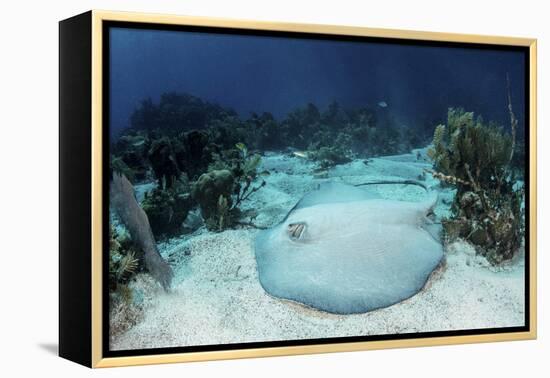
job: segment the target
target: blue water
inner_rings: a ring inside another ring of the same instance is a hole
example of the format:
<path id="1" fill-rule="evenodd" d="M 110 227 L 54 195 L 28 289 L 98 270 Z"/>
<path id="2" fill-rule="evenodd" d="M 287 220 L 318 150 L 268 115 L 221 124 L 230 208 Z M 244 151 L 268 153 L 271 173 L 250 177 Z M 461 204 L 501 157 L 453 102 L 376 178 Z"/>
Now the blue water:
<path id="1" fill-rule="evenodd" d="M 521 125 L 524 119 L 525 52 L 498 49 L 407 45 L 373 42 L 357 42 L 189 32 L 112 28 L 110 38 L 110 94 L 111 98 L 110 121 L 112 135 L 130 125 L 131 114 L 145 97 L 157 102 L 162 94 L 173 91 L 190 94 L 235 110 L 242 117 L 248 117 L 251 112 L 270 112 L 279 120 L 293 109 L 311 102 L 323 110 L 331 101 L 337 101 L 344 107 L 375 106 L 380 103 L 387 103 L 387 108 L 401 124 L 414 128 L 429 128 L 445 119 L 448 107 L 462 107 L 503 125 L 509 125 L 506 92 L 506 74 L 511 75 L 513 107 Z"/>

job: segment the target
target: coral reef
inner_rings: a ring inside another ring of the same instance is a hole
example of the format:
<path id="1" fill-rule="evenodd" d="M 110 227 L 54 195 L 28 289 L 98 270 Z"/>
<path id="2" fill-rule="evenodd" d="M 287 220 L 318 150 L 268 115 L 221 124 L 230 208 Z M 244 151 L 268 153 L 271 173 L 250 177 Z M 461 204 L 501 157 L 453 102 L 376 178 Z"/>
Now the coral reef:
<path id="1" fill-rule="evenodd" d="M 345 109 L 335 100 L 322 112 L 312 103 L 292 110 L 280 122 L 267 112 L 259 114 L 253 113 L 244 121 L 233 111 L 208 102 L 188 94 L 165 93 L 157 104 L 150 99 L 145 99 L 131 117 L 131 127 L 123 131 L 112 148 L 111 167 L 113 172 L 124 175 L 132 182 L 156 179 L 156 188 L 149 192 L 141 204 L 156 238 L 171 237 L 190 227 L 181 227 L 189 212 L 198 204 L 205 224 L 210 230 L 221 230 L 235 226 L 243 215 L 240 209 L 242 203 L 266 184 L 256 171 L 260 164 L 262 151 L 271 150 L 300 149 L 302 155 L 318 163 L 314 174 L 321 178 L 333 166 L 346 163 L 357 157 L 366 158 L 377 155 L 404 152 L 412 146 L 404 142 L 403 133 L 388 116 L 370 108 Z"/>
<path id="2" fill-rule="evenodd" d="M 146 133 L 134 130 L 127 130 L 124 134 L 119 137 L 112 149 L 113 156 L 112 163 L 113 168 L 119 168 L 122 174 L 123 172 L 132 182 L 146 180 L 149 166 L 148 161 L 148 153 L 150 146 L 150 139 Z"/>
<path id="3" fill-rule="evenodd" d="M 153 233 L 157 239 L 167 236 L 174 236 L 181 232 L 183 223 L 193 206 L 193 202 L 191 198 L 189 185 L 183 180 L 186 176 L 182 174 L 181 179 L 173 180 L 170 188 L 165 185 L 158 186 L 151 191 L 145 194 L 145 197 L 141 205 L 149 220 Z"/>
<path id="4" fill-rule="evenodd" d="M 364 107 L 347 110 L 334 100 L 323 112 L 311 103 L 293 110 L 279 121 L 270 113 L 252 114 L 244 121 L 232 110 L 207 102 L 189 94 L 165 93 L 156 104 L 150 99 L 145 99 L 131 117 L 131 127 L 122 133 L 112 148 L 111 165 L 112 171 L 125 176 L 133 183 L 156 178 L 156 188 L 148 193 L 142 204 L 156 239 L 173 236 L 183 231 L 182 224 L 197 203 L 207 227 L 212 230 L 222 230 L 234 226 L 243 215 L 240 209 L 243 202 L 266 184 L 256 171 L 261 162 L 260 151 L 294 149 L 305 151 L 301 155 L 317 162 L 314 174 L 321 178 L 333 166 L 346 163 L 357 157 L 364 158 L 385 154 L 395 154 L 410 150 L 414 143 L 422 144 L 422 140 L 411 138 L 405 129 L 399 128 L 386 109 Z M 183 189 L 181 182 L 187 183 L 187 179 L 192 183 Z"/>
<path id="5" fill-rule="evenodd" d="M 321 118 L 320 112 L 316 106 L 310 103 L 304 108 L 298 108 L 290 112 L 287 116 L 281 123 L 280 130 L 282 141 L 288 146 L 300 149 L 305 149 L 312 140 L 314 134 L 319 130 Z"/>
<path id="6" fill-rule="evenodd" d="M 213 160 L 208 168 L 208 172 L 201 175 L 192 186 L 192 197 L 199 205 L 201 213 L 207 227 L 211 230 L 221 231 L 236 224 L 241 215 L 240 204 L 265 185 L 263 180 L 255 186 L 255 182 L 258 177 L 257 169 L 261 161 L 260 155 L 256 154 L 249 155 L 248 149 L 244 143 L 240 142 L 233 148 L 213 154 Z"/>
<path id="7" fill-rule="evenodd" d="M 322 112 L 312 103 L 290 111 L 283 120 L 277 121 L 271 113 L 252 114 L 247 120 L 241 120 L 234 111 L 203 101 L 196 97 L 186 94 L 169 93 L 162 96 L 159 104 L 154 104 L 150 99 L 144 100 L 132 117 L 131 131 L 124 136 L 126 145 L 141 144 L 132 138 L 148 136 L 145 158 L 150 160 L 150 164 L 165 162 L 166 166 L 160 170 L 170 171 L 156 173 L 165 176 L 175 175 L 176 170 L 186 173 L 191 180 L 196 180 L 212 162 L 214 154 L 221 154 L 225 150 L 232 150 L 237 143 L 245 143 L 252 151 L 283 150 L 289 147 L 310 152 L 312 158 L 321 162 L 325 167 L 346 162 L 355 155 L 363 157 L 403 153 L 426 142 L 415 132 L 412 136 L 408 127 L 401 128 L 385 109 L 382 111 L 366 107 L 345 110 L 339 103 L 334 101 Z M 131 168 L 138 167 L 143 171 L 143 152 L 118 150 L 117 157 L 129 153 L 123 160 Z"/>
<path id="8" fill-rule="evenodd" d="M 353 158 L 353 154 L 348 146 L 350 145 L 351 138 L 345 134 L 339 134 L 333 146 L 327 145 L 318 147 L 318 145 L 310 145 L 308 152 L 308 158 L 319 162 L 319 169 L 327 169 L 336 165 L 350 162 Z"/>
<path id="9" fill-rule="evenodd" d="M 171 92 L 163 94 L 158 105 L 153 103 L 150 98 L 143 100 L 140 107 L 131 115 L 131 127 L 137 130 L 154 130 L 159 129 L 163 130 L 167 133 L 177 133 L 190 130 L 203 128 L 210 122 L 215 119 L 236 115 L 235 111 L 202 100 L 189 94 L 183 94 Z"/>
<path id="10" fill-rule="evenodd" d="M 115 292 L 110 292 L 109 317 L 109 329 L 111 338 L 117 337 L 138 323 L 141 319 L 142 314 L 139 307 L 134 306 L 133 303 L 132 291 L 127 285 L 118 287 L 120 288 Z"/>
<path id="11" fill-rule="evenodd" d="M 265 185 L 265 181 L 262 179 L 258 186 L 254 187 L 254 182 L 258 177 L 257 169 L 261 162 L 261 156 L 258 154 L 250 154 L 247 147 L 244 143 L 240 142 L 236 144 L 234 149 L 225 150 L 220 154 L 215 154 L 213 163 L 209 166 L 209 170 L 216 170 L 223 169 L 230 170 L 235 180 L 235 188 L 234 193 L 236 197 L 235 201 L 232 207 L 233 210 L 238 210 L 237 208 L 240 203 L 248 198 L 251 194 L 255 192 Z M 270 172 L 264 171 L 263 174 L 267 174 Z"/>
<path id="12" fill-rule="evenodd" d="M 120 284 L 115 291 L 110 291 L 109 300 L 109 331 L 111 341 L 125 332 L 143 320 L 145 311 L 152 301 L 152 297 L 159 294 L 158 284 L 149 275 L 142 273 L 138 273 L 133 275 L 131 280 L 124 284 Z"/>
<path id="13" fill-rule="evenodd" d="M 241 136 L 241 140 L 247 140 L 250 145 L 256 149 L 263 150 L 276 150 L 284 148 L 284 143 L 280 131 L 279 125 L 271 113 L 265 112 L 259 116 L 253 112 L 250 119 L 246 121 L 246 134 Z"/>
<path id="14" fill-rule="evenodd" d="M 212 160 L 212 154 L 219 150 L 219 146 L 217 146 L 213 143 L 211 135 L 205 130 L 194 130 L 181 134 L 177 137 L 176 160 L 177 161 L 181 171 L 185 172 L 191 180 L 196 180 L 200 175 L 206 171 L 208 166 Z"/>
<path id="15" fill-rule="evenodd" d="M 320 162 L 321 167 L 329 167 L 348 162 L 356 156 L 367 157 L 404 153 L 415 147 L 419 146 L 424 142 L 418 135 L 413 138 L 407 132 L 407 128 L 402 129 L 398 128 L 396 122 L 390 118 L 386 119 L 381 123 L 374 110 L 367 108 L 344 110 L 338 103 L 334 102 L 329 105 L 327 110 L 320 115 L 316 107 L 310 103 L 305 109 L 298 109 L 290 113 L 280 126 L 283 130 L 287 129 L 284 140 L 287 145 L 297 148 L 304 148 L 304 140 L 308 141 L 306 147 L 310 158 Z"/>
<path id="16" fill-rule="evenodd" d="M 228 209 L 232 207 L 232 195 L 235 189 L 235 179 L 231 171 L 225 169 L 220 170 L 215 170 L 202 174 L 192 187 L 192 197 L 200 206 L 202 216 L 208 228 L 212 230 L 222 230 L 231 224 L 231 217 L 228 213 Z"/>
<path id="17" fill-rule="evenodd" d="M 524 194 L 522 189 L 515 187 L 516 180 L 510 166 L 510 162 L 513 150 L 513 138 L 494 125 L 484 123 L 479 116 L 476 120 L 473 113 L 451 108 L 448 112 L 447 124 L 437 126 L 434 133 L 433 146 L 427 153 L 434 163 L 434 176 L 444 182 L 456 187 L 457 191 L 452 207 L 452 217 L 443 221 L 443 227 L 447 237 L 451 241 L 459 237 L 467 240 L 476 246 L 479 253 L 484 255 L 494 264 L 510 259 L 518 249 L 521 243 L 523 231 L 522 205 Z"/>
<path id="18" fill-rule="evenodd" d="M 180 173 L 171 140 L 165 136 L 161 138 L 153 141 L 150 149 L 148 153 L 149 160 L 151 164 L 154 173 L 159 185 L 163 185 L 169 188 L 173 185 L 174 181 L 179 177 Z"/>
<path id="19" fill-rule="evenodd" d="M 131 182 L 135 182 L 136 178 L 134 171 L 126 164 L 122 158 L 111 155 L 110 158 L 110 171 L 125 175 L 128 179 Z"/>
<path id="20" fill-rule="evenodd" d="M 140 261 L 138 257 L 139 256 L 130 238 L 125 229 L 119 230 L 115 229 L 111 223 L 109 235 L 109 282 L 111 291 L 115 291 L 119 285 L 123 285 L 140 269 Z"/>
<path id="21" fill-rule="evenodd" d="M 121 226 L 115 228 L 111 223 L 109 235 L 109 271 L 110 325 L 112 329 L 111 335 L 115 335 L 120 334 L 132 326 L 136 324 L 140 317 L 139 309 L 133 306 L 133 297 L 132 290 L 128 287 L 129 283 L 136 275 L 142 267 L 135 247 L 125 228 Z"/>
<path id="22" fill-rule="evenodd" d="M 257 154 L 249 156 L 244 153 L 242 160 L 238 162 L 236 167 L 233 168 L 233 173 L 236 179 L 235 191 L 236 197 L 235 203 L 232 209 L 236 210 L 239 204 L 250 197 L 254 193 L 266 185 L 266 183 L 263 179 L 257 186 L 252 185 L 257 178 L 258 174 L 257 169 L 261 162 L 261 157 Z"/>

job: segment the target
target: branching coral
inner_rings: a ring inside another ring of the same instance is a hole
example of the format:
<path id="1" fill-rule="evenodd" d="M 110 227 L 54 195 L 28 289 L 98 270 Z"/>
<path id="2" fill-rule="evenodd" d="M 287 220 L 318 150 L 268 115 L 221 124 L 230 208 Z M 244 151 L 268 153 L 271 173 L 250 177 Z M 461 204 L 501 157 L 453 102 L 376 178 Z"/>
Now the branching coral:
<path id="1" fill-rule="evenodd" d="M 203 218 L 208 228 L 214 230 L 221 231 L 238 223 L 241 214 L 239 206 L 253 194 L 266 185 L 264 179 L 257 183 L 258 174 L 257 170 L 261 162 L 261 157 L 257 154 L 250 154 L 247 147 L 244 143 L 238 142 L 233 149 L 224 150 L 219 154 L 214 154 L 213 162 L 209 165 L 209 172 L 200 176 L 193 186 L 192 196 L 199 204 Z"/>
<path id="2" fill-rule="evenodd" d="M 523 191 L 514 188 L 515 179 L 509 165 L 511 155 L 513 151 L 513 138 L 497 127 L 484 124 L 481 118 L 474 119 L 474 114 L 460 109 L 449 109 L 447 124 L 437 126 L 434 133 L 433 146 L 427 153 L 434 163 L 434 177 L 456 187 L 457 191 L 452 207 L 453 216 L 443 221 L 444 229 L 449 239 L 460 237 L 472 242 L 482 254 L 495 264 L 511 258 L 520 246 L 523 227 L 521 204 L 523 200 Z"/>
<path id="3" fill-rule="evenodd" d="M 212 230 L 220 230 L 220 225 L 227 227 L 231 224 L 231 220 L 227 213 L 227 209 L 232 206 L 232 201 L 231 196 L 234 191 L 235 180 L 232 173 L 225 168 L 224 170 L 214 170 L 204 174 L 192 185 L 192 195 L 195 201 L 199 204 L 203 218 L 208 228 Z"/>
<path id="4" fill-rule="evenodd" d="M 266 185 L 265 181 L 263 180 L 256 186 L 252 185 L 257 177 L 257 169 L 261 162 L 261 157 L 257 154 L 249 156 L 246 152 L 242 154 L 242 159 L 233 170 L 235 176 L 237 180 L 235 189 L 236 197 L 235 202 L 231 209 L 236 209 L 241 203 L 247 199 L 254 193 Z"/>

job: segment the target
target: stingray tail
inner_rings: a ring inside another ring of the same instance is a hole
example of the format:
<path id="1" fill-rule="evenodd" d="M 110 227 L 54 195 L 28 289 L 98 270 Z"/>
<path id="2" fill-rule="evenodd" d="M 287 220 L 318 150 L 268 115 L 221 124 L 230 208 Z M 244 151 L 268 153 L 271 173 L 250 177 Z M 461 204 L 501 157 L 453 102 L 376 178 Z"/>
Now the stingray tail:
<path id="1" fill-rule="evenodd" d="M 353 185 L 356 186 L 376 185 L 385 184 L 395 184 L 414 185 L 422 187 L 427 192 L 427 198 L 419 203 L 419 217 L 422 224 L 422 228 L 426 230 L 437 242 L 441 242 L 441 224 L 435 223 L 430 219 L 430 215 L 434 215 L 434 209 L 437 204 L 439 195 L 437 191 L 431 189 L 424 183 L 414 180 L 408 180 L 388 180 L 372 181 Z"/>
<path id="2" fill-rule="evenodd" d="M 420 187 L 424 189 L 428 194 L 428 198 L 422 202 L 422 208 L 425 209 L 425 215 L 432 213 L 437 203 L 438 199 L 438 192 L 429 189 L 427 185 L 419 181 L 413 180 L 388 180 L 372 181 L 353 185 L 357 187 L 359 186 L 376 185 L 392 184 L 415 185 Z"/>
<path id="3" fill-rule="evenodd" d="M 427 186 L 423 183 L 419 181 L 413 180 L 409 180 L 406 179 L 402 180 L 385 180 L 371 181 L 353 185 L 357 187 L 361 186 L 374 185 L 385 185 L 389 184 L 393 185 L 397 184 L 410 185 L 414 185 L 422 187 L 425 191 L 429 192 L 429 190 Z"/>

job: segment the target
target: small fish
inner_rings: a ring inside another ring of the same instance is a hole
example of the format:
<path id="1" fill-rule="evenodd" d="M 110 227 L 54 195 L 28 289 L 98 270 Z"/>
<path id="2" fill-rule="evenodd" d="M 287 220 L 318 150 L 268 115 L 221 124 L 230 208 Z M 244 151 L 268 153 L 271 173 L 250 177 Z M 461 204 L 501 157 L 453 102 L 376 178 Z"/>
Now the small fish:
<path id="1" fill-rule="evenodd" d="M 138 147 L 145 144 L 145 140 L 140 140 L 142 141 L 139 141 L 135 143 L 133 143 L 134 148 L 135 147 Z"/>
<path id="2" fill-rule="evenodd" d="M 378 106 L 384 108 L 385 108 L 389 105 L 384 101 L 381 101 L 377 103 Z"/>
<path id="3" fill-rule="evenodd" d="M 295 156 L 301 158 L 307 159 L 308 157 L 307 153 L 306 152 L 298 151 L 294 151 L 293 154 Z"/>

